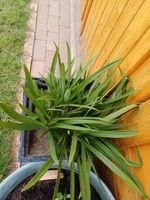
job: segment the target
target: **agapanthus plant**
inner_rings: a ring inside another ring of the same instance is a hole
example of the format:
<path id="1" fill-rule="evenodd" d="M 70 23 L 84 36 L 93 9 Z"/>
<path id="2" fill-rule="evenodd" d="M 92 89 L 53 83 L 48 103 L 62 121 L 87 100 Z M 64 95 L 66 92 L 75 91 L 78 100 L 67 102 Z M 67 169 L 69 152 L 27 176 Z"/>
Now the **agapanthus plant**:
<path id="1" fill-rule="evenodd" d="M 66 67 L 61 59 L 58 46 L 56 49 L 50 69 L 47 78 L 43 77 L 48 90 L 39 89 L 36 82 L 32 78 L 26 66 L 24 68 L 27 86 L 22 88 L 34 106 L 34 110 L 29 110 L 20 103 L 20 106 L 25 115 L 19 114 L 7 106 L 1 103 L 0 106 L 13 120 L 9 121 L 0 121 L 0 125 L 11 129 L 22 130 L 31 130 L 40 129 L 44 130 L 41 134 L 47 136 L 48 145 L 50 152 L 49 158 L 37 173 L 25 187 L 23 191 L 27 190 L 37 183 L 38 181 L 54 163 L 58 163 L 58 173 L 55 187 L 53 195 L 53 200 L 56 198 L 58 192 L 60 180 L 60 175 L 62 160 L 66 159 L 70 168 L 70 199 L 75 200 L 75 178 L 74 163 L 76 162 L 78 166 L 79 177 L 81 196 L 83 200 L 91 200 L 91 193 L 89 175 L 91 169 L 98 177 L 93 161 L 93 156 L 102 161 L 108 168 L 136 191 L 143 197 L 147 197 L 139 180 L 133 174 L 129 167 L 140 167 L 142 164 L 142 159 L 137 149 L 139 162 L 129 161 L 124 155 L 120 149 L 116 146 L 112 140 L 114 138 L 126 138 L 135 136 L 137 132 L 126 129 L 126 124 L 122 124 L 120 116 L 138 106 L 135 104 L 126 105 L 126 99 L 130 96 L 133 91 L 131 87 L 127 87 L 129 79 L 120 71 L 120 78 L 117 82 L 113 82 L 116 71 L 112 69 L 122 62 L 119 60 L 109 63 L 92 74 L 88 72 L 95 58 L 92 58 L 86 65 L 82 59 L 79 67 L 73 72 L 74 59 L 72 59 L 69 46 L 67 45 L 68 62 Z M 56 65 L 59 65 L 60 74 L 59 78 L 55 78 Z"/>

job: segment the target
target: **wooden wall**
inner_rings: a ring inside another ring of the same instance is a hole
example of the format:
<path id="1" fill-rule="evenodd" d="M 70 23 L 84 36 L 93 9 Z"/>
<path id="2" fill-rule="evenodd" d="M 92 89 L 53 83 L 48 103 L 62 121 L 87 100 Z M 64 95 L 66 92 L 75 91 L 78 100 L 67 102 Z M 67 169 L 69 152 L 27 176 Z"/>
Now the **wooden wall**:
<path id="1" fill-rule="evenodd" d="M 144 163 L 142 167 L 138 169 L 132 169 L 134 174 L 140 179 L 144 186 L 146 192 L 150 195 L 150 0 L 82 0 L 81 5 L 81 29 L 82 53 L 86 48 L 87 52 L 87 60 L 93 56 L 99 54 L 97 59 L 91 68 L 91 73 L 96 70 L 102 67 L 106 62 L 113 61 L 120 58 L 124 58 L 124 60 L 120 66 L 126 75 L 131 77 L 131 80 L 135 90 L 133 96 L 128 99 L 128 103 L 133 103 L 138 101 L 142 102 L 139 110 L 132 111 L 124 116 L 124 121 L 129 124 L 130 129 L 138 131 L 138 136 L 136 137 L 124 140 L 118 140 L 117 143 L 126 151 L 126 156 L 134 160 L 138 160 L 135 151 L 135 146 L 138 145 Z M 109 170 L 105 170 L 105 178 L 112 190 L 117 200 L 138 200 L 142 198 L 115 176 L 110 173 Z"/>

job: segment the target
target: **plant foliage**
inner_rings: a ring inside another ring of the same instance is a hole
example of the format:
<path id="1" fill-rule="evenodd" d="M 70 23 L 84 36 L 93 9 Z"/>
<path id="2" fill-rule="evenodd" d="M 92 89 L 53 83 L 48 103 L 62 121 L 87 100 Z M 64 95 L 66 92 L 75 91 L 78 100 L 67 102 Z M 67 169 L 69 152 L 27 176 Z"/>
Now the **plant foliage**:
<path id="1" fill-rule="evenodd" d="M 142 165 L 142 160 L 138 150 L 136 151 L 140 162 L 134 162 L 127 159 L 119 148 L 112 142 L 111 138 L 125 138 L 137 135 L 135 131 L 123 129 L 126 125 L 121 123 L 120 116 L 138 106 L 136 104 L 128 105 L 125 104 L 126 99 L 132 92 L 132 88 L 127 87 L 128 79 L 121 71 L 120 80 L 116 83 L 112 84 L 115 73 L 112 69 L 110 73 L 107 72 L 121 62 L 121 60 L 115 61 L 106 65 L 92 74 L 87 73 L 94 59 L 92 59 L 85 65 L 82 58 L 79 68 L 74 72 L 72 72 L 72 67 L 74 63 L 74 59 L 71 58 L 70 48 L 67 43 L 68 61 L 67 67 L 65 66 L 61 59 L 58 46 L 56 49 L 48 76 L 43 78 L 47 86 L 47 90 L 39 89 L 36 83 L 32 78 L 26 66 L 24 68 L 26 79 L 27 87 L 23 87 L 24 91 L 35 107 L 34 111 L 30 111 L 22 105 L 20 106 L 26 115 L 22 115 L 17 113 L 3 104 L 0 105 L 3 110 L 14 120 L 12 121 L 0 121 L 0 125 L 8 128 L 20 130 L 32 130 L 41 128 L 44 129 L 43 135 L 47 135 L 48 144 L 50 151 L 50 158 L 46 161 L 42 167 L 26 186 L 23 190 L 24 191 L 32 187 L 54 163 L 58 163 L 58 173 L 53 196 L 53 200 L 57 198 L 59 186 L 61 165 L 64 158 L 67 160 L 70 167 L 70 199 L 75 200 L 75 181 L 74 162 L 77 162 L 78 166 L 81 195 L 83 200 L 91 200 L 91 193 L 89 175 L 90 171 L 93 170 L 97 176 L 97 173 L 93 163 L 93 157 L 96 157 L 100 160 L 114 173 L 141 195 L 143 197 L 147 197 L 140 182 L 133 174 L 130 169 L 130 167 L 138 167 Z M 60 72 L 60 77 L 56 79 L 55 70 L 58 64 Z"/>

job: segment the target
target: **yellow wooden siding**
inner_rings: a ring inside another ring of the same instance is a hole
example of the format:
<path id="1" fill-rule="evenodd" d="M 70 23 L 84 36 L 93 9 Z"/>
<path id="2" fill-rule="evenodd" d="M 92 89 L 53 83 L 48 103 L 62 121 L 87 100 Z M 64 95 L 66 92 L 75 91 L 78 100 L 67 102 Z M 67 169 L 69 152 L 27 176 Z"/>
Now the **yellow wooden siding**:
<path id="1" fill-rule="evenodd" d="M 135 147 L 137 145 L 143 158 L 143 166 L 137 169 L 131 169 L 136 176 L 140 179 L 146 192 L 150 197 L 150 180 L 149 176 L 150 162 L 150 92 L 150 0 L 126 0 L 122 1 L 118 0 L 93 0 L 93 2 L 88 10 L 88 14 L 84 20 L 84 26 L 81 30 L 82 52 L 87 49 L 87 60 L 93 56 L 99 54 L 99 55 L 91 68 L 91 73 L 100 68 L 107 62 L 113 61 L 119 58 L 124 58 L 123 62 L 119 66 L 127 76 L 129 76 L 134 89 L 134 94 L 126 101 L 129 103 L 141 102 L 139 109 L 131 111 L 122 117 L 122 123 L 128 123 L 128 129 L 136 130 L 138 134 L 136 137 L 114 141 L 124 150 L 127 157 L 136 161 L 137 157 Z M 110 172 L 107 168 L 102 167 L 97 162 L 99 172 L 112 190 L 117 200 L 141 200 L 140 196 L 130 188 L 121 180 Z M 86 7 L 88 1 L 84 0 L 84 7 Z M 116 74 L 115 80 L 119 78 L 118 72 Z"/>
<path id="2" fill-rule="evenodd" d="M 138 110 L 134 109 L 136 110 L 130 111 L 130 112 L 126 114 L 122 117 L 123 123 L 128 124 L 128 129 L 132 130 L 136 130 L 138 134 L 134 137 L 133 138 L 121 139 L 117 142 L 122 146 L 126 146 L 129 147 L 143 144 L 150 143 L 150 100 L 147 101 L 143 103 L 139 106 Z"/>
<path id="3" fill-rule="evenodd" d="M 86 20 L 88 17 L 92 3 L 93 3 L 93 0 L 87 0 L 87 1 L 85 5 L 85 11 L 83 8 L 84 12 L 82 16 L 81 27 L 81 34 L 83 32 L 85 24 L 86 24 Z"/>
<path id="4" fill-rule="evenodd" d="M 81 22 L 83 20 L 84 12 L 85 14 L 85 9 L 87 4 L 87 0 L 82 0 L 81 3 L 81 10 L 80 8 L 81 16 L 80 14 L 81 18 Z"/>
<path id="5" fill-rule="evenodd" d="M 150 99 L 150 57 L 141 65 L 140 66 L 130 77 L 131 78 L 131 82 L 134 88 L 134 91 L 132 96 L 128 98 L 128 103 L 133 103 L 145 101 L 149 99 Z"/>
<path id="6" fill-rule="evenodd" d="M 89 17 L 87 20 L 87 21 L 84 31 L 82 35 L 83 40 L 83 44 L 82 44 L 84 49 L 88 49 L 86 48 L 88 47 L 90 42 L 92 42 L 93 44 L 92 38 L 95 32 L 95 29 L 96 31 L 98 27 L 102 28 L 101 24 L 98 23 L 103 21 L 102 16 L 104 16 L 103 13 L 105 12 L 106 8 L 107 4 L 108 6 L 108 1 L 103 0 L 101 1 L 102 0 L 99 1 L 95 0 L 92 5 Z"/>

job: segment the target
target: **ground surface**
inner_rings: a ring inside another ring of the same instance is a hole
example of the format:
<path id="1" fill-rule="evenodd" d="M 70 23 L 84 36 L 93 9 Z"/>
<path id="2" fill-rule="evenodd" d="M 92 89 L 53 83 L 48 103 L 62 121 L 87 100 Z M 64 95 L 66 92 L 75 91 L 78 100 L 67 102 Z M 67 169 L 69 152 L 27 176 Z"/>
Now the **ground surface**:
<path id="1" fill-rule="evenodd" d="M 0 102 L 3 102 L 14 105 L 16 95 L 16 91 L 19 81 L 19 75 L 23 53 L 23 48 L 26 30 L 26 25 L 28 17 L 28 6 L 29 0 L 0 0 Z M 0 178 L 5 177 L 10 161 L 10 143 L 12 132 L 1 127 L 0 128 Z M 0 109 L 0 118 L 8 118 Z"/>
<path id="2" fill-rule="evenodd" d="M 80 32 L 79 34 L 80 28 L 80 0 L 38 0 L 37 3 L 36 21 L 35 25 L 34 40 L 33 35 L 30 31 L 27 39 L 29 42 L 33 40 L 33 45 L 27 45 L 27 50 L 25 50 L 25 55 L 27 59 L 27 64 L 31 71 L 32 77 L 40 77 L 40 74 L 47 74 L 55 51 L 55 47 L 54 42 L 59 46 L 60 50 L 61 57 L 64 63 L 67 63 L 66 41 L 68 42 L 73 52 L 72 53 L 76 58 L 77 62 L 80 58 Z M 56 75 L 59 75 L 59 71 L 56 69 Z"/>

